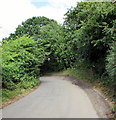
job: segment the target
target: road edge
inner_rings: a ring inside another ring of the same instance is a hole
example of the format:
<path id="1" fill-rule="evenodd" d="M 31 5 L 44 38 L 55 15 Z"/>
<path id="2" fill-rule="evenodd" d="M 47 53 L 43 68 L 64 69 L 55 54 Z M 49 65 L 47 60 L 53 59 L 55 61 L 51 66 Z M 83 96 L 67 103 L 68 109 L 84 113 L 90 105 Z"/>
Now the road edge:
<path id="1" fill-rule="evenodd" d="M 47 76 L 63 76 L 67 79 L 65 80 L 69 80 L 72 84 L 76 85 L 82 89 L 83 89 L 85 93 L 86 93 L 90 100 L 93 106 L 97 113 L 100 118 L 104 118 L 108 119 L 109 118 L 111 120 L 115 120 L 111 114 L 111 107 L 108 100 L 102 95 L 101 91 L 99 91 L 93 87 L 91 86 L 87 83 L 82 80 L 79 79 L 71 76 L 69 75 L 55 74 L 51 75 L 53 74 L 49 75 L 44 75 Z"/>
<path id="2" fill-rule="evenodd" d="M 24 97 L 28 95 L 34 91 L 40 86 L 41 82 L 38 84 L 38 85 L 28 90 L 24 93 L 19 96 L 18 96 L 15 98 L 11 99 L 4 103 L 0 105 L 0 109 L 2 109 L 7 106 L 15 102 L 16 102 Z"/>

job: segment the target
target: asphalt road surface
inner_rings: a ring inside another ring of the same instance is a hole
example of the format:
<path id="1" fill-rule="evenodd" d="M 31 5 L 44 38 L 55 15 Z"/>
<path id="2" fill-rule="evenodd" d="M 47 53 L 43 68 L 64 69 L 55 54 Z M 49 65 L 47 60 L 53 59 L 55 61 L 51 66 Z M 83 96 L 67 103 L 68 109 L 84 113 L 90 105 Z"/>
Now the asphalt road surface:
<path id="1" fill-rule="evenodd" d="M 66 77 L 62 76 L 47 76 L 45 77 L 41 77 L 41 81 L 42 81 L 41 85 L 34 91 L 28 95 L 14 103 L 11 104 L 6 107 L 3 108 L 2 112 L 3 118 L 99 118 L 93 106 L 84 90 L 79 87 L 72 84 L 71 83 L 70 81 L 66 80 Z"/>

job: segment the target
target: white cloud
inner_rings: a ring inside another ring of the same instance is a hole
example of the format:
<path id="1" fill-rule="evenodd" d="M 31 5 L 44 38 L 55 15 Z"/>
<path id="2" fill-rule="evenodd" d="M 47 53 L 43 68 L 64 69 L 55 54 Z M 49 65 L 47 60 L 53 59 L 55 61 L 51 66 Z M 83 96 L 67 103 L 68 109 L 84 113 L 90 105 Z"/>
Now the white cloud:
<path id="1" fill-rule="evenodd" d="M 5 37 L 8 37 L 9 34 L 14 32 L 16 27 L 24 21 L 29 18 L 33 17 L 34 16 L 44 16 L 49 18 L 54 19 L 58 22 L 61 23 L 63 23 L 63 15 L 67 12 L 67 8 L 69 8 L 76 5 L 77 0 L 0 0 L 0 17 L 1 15 L 0 24 L 0 40 Z M 43 6 L 39 8 L 38 8 L 31 3 L 33 2 L 46 2 L 50 3 L 46 6 Z"/>
<path id="2" fill-rule="evenodd" d="M 76 5 L 77 0 L 48 0 L 52 4 L 57 7 L 59 6 L 71 7 L 71 6 L 75 6 Z M 78 0 L 78 1 L 80 1 Z"/>
<path id="3" fill-rule="evenodd" d="M 9 35 L 9 33 L 14 32 L 15 28 L 23 21 L 30 17 L 33 17 L 31 16 L 35 15 L 36 9 L 28 0 L 1 0 L 0 3 L 0 15 L 1 17 L 0 22 L 0 26 L 1 26 L 0 30 L 1 36 L 0 34 L 0 39 Z"/>

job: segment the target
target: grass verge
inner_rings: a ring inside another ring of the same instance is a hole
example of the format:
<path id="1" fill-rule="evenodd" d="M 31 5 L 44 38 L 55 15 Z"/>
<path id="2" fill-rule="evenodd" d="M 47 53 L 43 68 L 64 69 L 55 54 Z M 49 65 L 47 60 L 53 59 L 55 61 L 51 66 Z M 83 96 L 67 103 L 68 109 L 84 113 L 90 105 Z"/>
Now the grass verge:
<path id="1" fill-rule="evenodd" d="M 2 100 L 0 104 L 0 108 L 12 103 L 27 95 L 38 87 L 40 83 L 40 80 L 37 80 L 33 81 L 28 81 L 17 84 L 17 85 L 16 89 L 12 90 L 9 90 L 4 88 L 1 90 L 2 94 L 0 97 L 2 98 Z"/>

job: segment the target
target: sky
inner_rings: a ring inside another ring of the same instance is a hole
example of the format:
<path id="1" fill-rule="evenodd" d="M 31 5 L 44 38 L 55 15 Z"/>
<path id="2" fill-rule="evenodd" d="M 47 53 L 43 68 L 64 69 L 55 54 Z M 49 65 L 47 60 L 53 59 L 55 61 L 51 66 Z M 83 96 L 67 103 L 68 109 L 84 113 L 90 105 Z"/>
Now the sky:
<path id="1" fill-rule="evenodd" d="M 72 7 L 75 7 L 77 2 L 79 2 L 82 0 L 0 0 L 0 33 L 0 40 L 1 42 L 2 38 L 8 37 L 10 33 L 13 33 L 18 25 L 19 25 L 24 21 L 34 16 L 44 16 L 49 18 L 52 19 L 56 20 L 58 23 L 62 24 L 64 20 L 63 21 L 64 15 L 67 11 L 69 9 Z"/>

